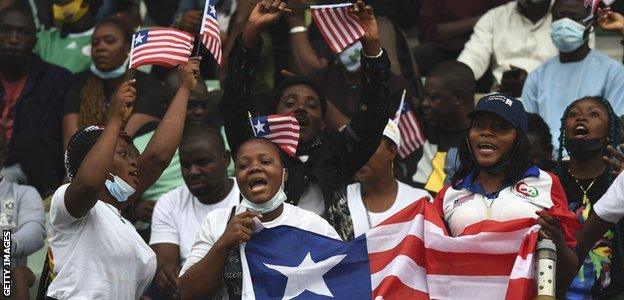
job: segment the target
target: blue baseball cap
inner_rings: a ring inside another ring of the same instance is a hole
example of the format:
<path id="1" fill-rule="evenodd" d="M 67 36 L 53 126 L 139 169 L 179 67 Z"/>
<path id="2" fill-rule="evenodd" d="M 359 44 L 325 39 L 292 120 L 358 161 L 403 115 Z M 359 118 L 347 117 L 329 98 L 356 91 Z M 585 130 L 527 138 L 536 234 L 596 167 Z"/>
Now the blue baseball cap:
<path id="1" fill-rule="evenodd" d="M 480 112 L 489 112 L 497 115 L 509 122 L 512 126 L 526 134 L 527 130 L 527 121 L 526 112 L 521 101 L 506 94 L 498 93 L 493 93 L 485 96 L 480 99 L 477 104 L 474 111 L 471 112 L 466 116 L 471 119 L 475 118 Z"/>

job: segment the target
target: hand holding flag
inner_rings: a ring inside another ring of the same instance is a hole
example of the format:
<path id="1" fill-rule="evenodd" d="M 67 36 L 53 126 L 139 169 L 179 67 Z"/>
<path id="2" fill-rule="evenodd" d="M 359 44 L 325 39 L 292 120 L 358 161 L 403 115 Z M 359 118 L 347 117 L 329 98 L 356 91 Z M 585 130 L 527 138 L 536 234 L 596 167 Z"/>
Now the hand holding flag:
<path id="1" fill-rule="evenodd" d="M 137 93 L 135 86 L 136 80 L 132 79 L 124 82 L 117 88 L 112 98 L 112 118 L 119 118 L 121 121 L 126 122 L 132 113 L 133 108 Z"/>
<path id="2" fill-rule="evenodd" d="M 374 56 L 380 53 L 381 46 L 380 45 L 377 24 L 372 7 L 360 0 L 354 5 L 348 2 L 344 3 L 332 5 L 323 5 L 311 6 L 313 19 L 323 36 L 326 42 L 330 47 L 334 53 L 340 53 L 359 39 L 362 43 L 364 53 L 370 56 Z"/>
<path id="3" fill-rule="evenodd" d="M 624 36 L 624 17 L 620 13 L 614 12 L 609 8 L 598 8 L 597 15 L 598 15 L 597 22 L 601 29 L 608 31 L 618 32 L 621 36 Z"/>
<path id="4" fill-rule="evenodd" d="M 188 88 L 189 90 L 193 90 L 197 84 L 199 73 L 199 66 L 201 61 L 201 57 L 191 57 L 187 63 L 179 65 L 178 69 L 179 77 L 179 86 Z"/>
<path id="5" fill-rule="evenodd" d="M 283 13 L 290 13 L 293 11 L 288 8 L 286 2 L 278 0 L 260 0 L 254 7 L 249 17 L 243 33 L 243 43 L 250 47 L 255 47 L 259 41 L 261 32 L 265 29 L 276 23 L 279 20 Z"/>

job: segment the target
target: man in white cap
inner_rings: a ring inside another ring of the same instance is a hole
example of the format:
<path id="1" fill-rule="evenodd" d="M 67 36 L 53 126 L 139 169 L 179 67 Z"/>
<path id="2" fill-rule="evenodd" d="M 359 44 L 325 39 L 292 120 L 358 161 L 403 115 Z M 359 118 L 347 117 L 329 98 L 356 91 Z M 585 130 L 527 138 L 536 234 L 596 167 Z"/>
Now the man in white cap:
<path id="1" fill-rule="evenodd" d="M 393 163 L 401 141 L 398 125 L 390 119 L 383 132 L 383 137 L 377 150 L 364 167 L 362 167 L 356 175 L 358 182 L 351 184 L 347 187 L 347 200 L 353 223 L 355 237 L 361 235 L 410 204 L 424 197 L 430 198 L 429 193 L 422 189 L 414 188 L 395 179 L 393 172 Z"/>

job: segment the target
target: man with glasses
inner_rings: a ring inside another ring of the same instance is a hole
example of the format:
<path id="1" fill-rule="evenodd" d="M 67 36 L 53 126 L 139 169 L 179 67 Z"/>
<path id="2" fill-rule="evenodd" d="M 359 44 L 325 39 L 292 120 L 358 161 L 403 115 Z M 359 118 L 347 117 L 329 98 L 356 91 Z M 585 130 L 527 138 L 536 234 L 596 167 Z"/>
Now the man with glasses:
<path id="1" fill-rule="evenodd" d="M 45 197 L 56 188 L 63 178 L 61 131 L 61 120 L 63 113 L 65 95 L 70 83 L 71 73 L 64 69 L 45 62 L 38 56 L 32 52 L 36 42 L 36 30 L 31 13 L 27 8 L 13 6 L 0 11 L 0 127 L 4 129 L 9 143 L 9 154 L 7 165 L 19 164 L 26 176 L 29 184 L 37 188 L 40 194 Z"/>

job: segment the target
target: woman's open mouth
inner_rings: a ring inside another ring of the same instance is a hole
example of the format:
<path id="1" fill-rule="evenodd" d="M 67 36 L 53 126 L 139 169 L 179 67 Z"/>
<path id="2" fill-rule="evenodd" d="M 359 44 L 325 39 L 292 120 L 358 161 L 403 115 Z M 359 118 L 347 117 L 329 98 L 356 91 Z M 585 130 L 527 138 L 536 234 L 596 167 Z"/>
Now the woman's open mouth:
<path id="1" fill-rule="evenodd" d="M 250 191 L 255 192 L 260 192 L 264 190 L 268 185 L 268 181 L 266 179 L 262 178 L 258 178 L 250 180 L 248 186 Z"/>
<path id="2" fill-rule="evenodd" d="M 479 153 L 484 154 L 490 154 L 495 152 L 498 148 L 496 145 L 489 143 L 479 143 L 477 146 Z"/>
<path id="3" fill-rule="evenodd" d="M 574 138 L 577 139 L 582 139 L 588 136 L 589 135 L 589 131 L 585 125 L 583 124 L 577 124 L 573 129 L 572 133 Z"/>

